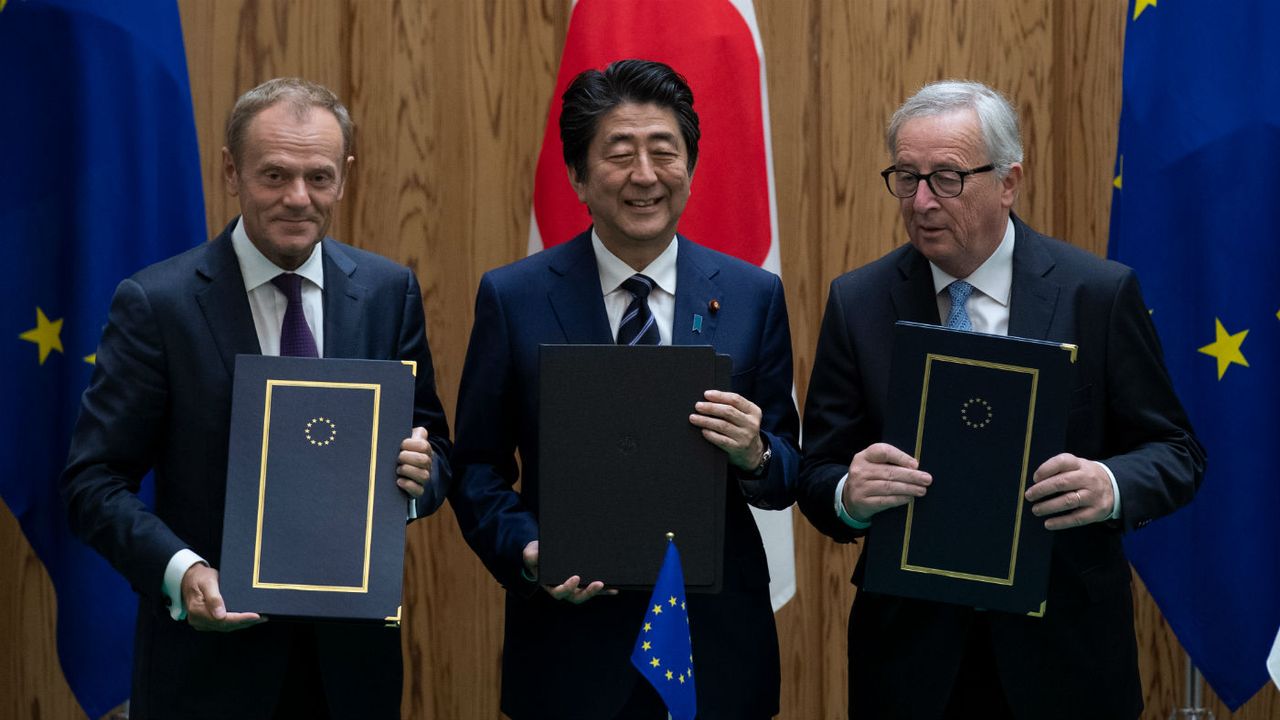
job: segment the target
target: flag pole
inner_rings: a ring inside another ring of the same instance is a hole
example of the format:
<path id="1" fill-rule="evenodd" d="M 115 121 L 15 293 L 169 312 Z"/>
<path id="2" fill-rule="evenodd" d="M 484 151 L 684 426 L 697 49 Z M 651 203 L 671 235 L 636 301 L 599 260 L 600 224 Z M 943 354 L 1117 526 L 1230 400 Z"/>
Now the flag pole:
<path id="1" fill-rule="evenodd" d="M 1216 720 L 1214 713 L 1203 706 L 1203 675 L 1194 664 L 1189 656 L 1184 651 L 1185 665 L 1184 700 L 1182 708 L 1174 710 L 1170 716 L 1170 720 L 1182 720 L 1186 719 L 1203 720 Z"/>

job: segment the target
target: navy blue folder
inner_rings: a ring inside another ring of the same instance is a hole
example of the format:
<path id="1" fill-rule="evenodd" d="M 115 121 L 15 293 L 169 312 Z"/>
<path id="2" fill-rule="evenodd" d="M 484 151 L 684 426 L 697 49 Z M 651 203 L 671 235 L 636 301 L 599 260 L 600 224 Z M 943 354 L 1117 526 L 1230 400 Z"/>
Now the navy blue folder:
<path id="1" fill-rule="evenodd" d="M 1053 538 L 1023 496 L 1038 466 L 1064 449 L 1070 380 L 1077 349 L 1073 345 L 953 330 L 933 325 L 896 323 L 884 441 L 914 456 L 934 480 L 924 497 L 875 515 L 868 533 L 864 590 L 1024 614 L 1043 615 Z"/>
<path id="2" fill-rule="evenodd" d="M 411 432 L 415 368 L 409 362 L 239 355 L 235 372 L 220 577 L 221 590 L 229 610 L 258 613 L 274 617 L 399 622 L 408 496 L 395 484 L 399 445 Z"/>

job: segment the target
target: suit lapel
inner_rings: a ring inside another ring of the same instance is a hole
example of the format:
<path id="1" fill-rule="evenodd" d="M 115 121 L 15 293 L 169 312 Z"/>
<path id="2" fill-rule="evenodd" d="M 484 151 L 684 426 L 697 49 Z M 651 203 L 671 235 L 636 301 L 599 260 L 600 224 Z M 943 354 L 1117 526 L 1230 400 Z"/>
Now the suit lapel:
<path id="1" fill-rule="evenodd" d="M 344 251 L 343 247 L 327 237 L 323 242 L 324 290 L 324 345 L 323 356 L 329 358 L 347 358 L 360 357 L 364 325 L 361 320 L 366 288 L 350 279 L 357 266 L 353 258 Z"/>
<path id="2" fill-rule="evenodd" d="M 236 354 L 261 354 L 243 278 L 232 246 L 229 227 L 209 245 L 203 262 L 196 269 L 204 286 L 195 290 L 195 298 L 209 326 L 211 335 L 229 375 L 234 375 Z"/>
<path id="3" fill-rule="evenodd" d="M 717 303 L 724 302 L 723 294 L 714 279 L 720 270 L 712 255 L 703 248 L 678 235 L 676 294 L 672 327 L 671 345 L 714 345 L 718 316 L 710 310 L 713 300 Z"/>
<path id="4" fill-rule="evenodd" d="M 1010 304 L 1009 335 L 1034 339 L 1046 339 L 1055 313 L 1060 288 L 1046 277 L 1054 265 L 1053 259 L 1043 247 L 1039 236 L 1028 228 L 1020 219 L 1014 217 L 1016 237 L 1013 258 L 1013 273 Z"/>
<path id="5" fill-rule="evenodd" d="M 608 318 L 604 307 L 599 276 L 589 230 L 570 241 L 558 258 L 547 267 L 553 278 L 548 290 L 549 303 L 567 342 L 574 344 L 613 344 L 615 339 L 610 335 Z"/>
<path id="6" fill-rule="evenodd" d="M 900 280 L 890 289 L 897 320 L 929 324 L 941 324 L 932 276 L 928 262 L 918 251 L 909 247 L 898 261 Z"/>

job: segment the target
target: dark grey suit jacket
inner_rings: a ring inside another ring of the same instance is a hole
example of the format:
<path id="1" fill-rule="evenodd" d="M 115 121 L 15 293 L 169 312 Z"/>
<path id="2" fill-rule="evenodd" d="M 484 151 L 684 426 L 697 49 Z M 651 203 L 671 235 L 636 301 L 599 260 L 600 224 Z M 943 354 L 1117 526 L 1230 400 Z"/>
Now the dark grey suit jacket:
<path id="1" fill-rule="evenodd" d="M 1055 533 L 1046 616 L 1042 619 L 987 612 L 1001 679 L 1017 718 L 1134 718 L 1142 707 L 1132 615 L 1129 566 L 1122 550 L 1121 535 L 1189 502 L 1203 475 L 1204 454 L 1173 391 L 1136 277 L 1130 269 L 1039 234 L 1015 217 L 1015 241 L 1008 335 L 1078 344 L 1079 354 L 1073 372 L 1066 450 L 1083 458 L 1102 461 L 1115 473 L 1122 500 L 1122 519 Z M 855 453 L 882 439 L 894 321 L 940 323 L 928 260 L 908 244 L 871 263 L 837 278 L 831 285 L 805 408 L 800 506 L 817 529 L 843 543 L 863 535 L 843 524 L 834 513 L 834 492 Z M 849 624 L 850 710 L 854 717 L 937 717 L 946 702 L 975 612 L 967 608 L 858 592 Z M 853 575 L 856 584 L 864 568 L 861 560 Z"/>
<path id="2" fill-rule="evenodd" d="M 99 349 L 91 383 L 85 393 L 60 488 L 75 533 L 111 561 L 140 595 L 132 697 L 132 717 L 237 718 L 268 717 L 279 693 L 294 625 L 273 622 L 231 633 L 201 633 L 170 619 L 161 589 L 165 567 L 176 551 L 188 546 L 218 568 L 221 548 L 233 369 L 236 354 L 260 352 L 245 288 L 230 238 L 234 222 L 213 241 L 144 269 L 118 285 Z M 440 505 L 450 479 L 448 425 L 436 393 L 419 288 L 413 273 L 389 260 L 327 238 L 323 240 L 325 357 L 417 360 L 414 424 L 428 429 L 435 454 L 433 495 L 420 502 L 420 517 Z M 331 705 L 338 709 L 351 702 L 398 715 L 401 678 L 399 633 L 378 628 L 316 625 L 316 644 Z M 148 508 L 136 493 L 148 471 L 155 471 L 155 509 Z"/>

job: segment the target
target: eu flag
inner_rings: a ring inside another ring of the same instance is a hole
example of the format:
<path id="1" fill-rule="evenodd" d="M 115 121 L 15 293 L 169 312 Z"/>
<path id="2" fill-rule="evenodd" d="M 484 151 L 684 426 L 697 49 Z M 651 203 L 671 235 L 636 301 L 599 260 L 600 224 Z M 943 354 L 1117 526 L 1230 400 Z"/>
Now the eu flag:
<path id="1" fill-rule="evenodd" d="M 682 568 L 678 551 L 673 540 L 669 540 L 665 556 L 631 656 L 631 662 L 663 699 L 673 720 L 692 720 L 696 713 L 696 694 L 693 673 L 693 658 Z"/>
<path id="2" fill-rule="evenodd" d="M 1280 477 L 1274 453 L 1280 434 L 1280 234 L 1276 211 L 1280 203 L 1280 49 L 1274 35 L 1280 27 L 1280 4 L 1263 0 L 1226 3 L 1137 0 L 1131 5 L 1125 39 L 1122 109 L 1109 256 L 1138 269 L 1175 385 L 1209 457 L 1204 484 L 1190 506 L 1126 538 L 1129 555 L 1178 638 L 1214 690 L 1232 710 L 1242 705 L 1267 681 L 1266 658 L 1280 620 L 1280 546 L 1275 529 L 1280 507 Z"/>
<path id="3" fill-rule="evenodd" d="M 4 149 L 4 169 L 0 173 L 0 232 L 10 259 L 2 315 L 0 393 L 6 403 L 0 442 L 0 494 L 50 575 L 58 598 L 57 646 L 62 667 L 71 689 L 89 717 L 97 717 L 127 699 L 137 598 L 125 581 L 89 548 L 71 537 L 55 484 L 66 459 L 69 437 L 115 285 L 141 267 L 199 243 L 206 235 L 198 152 L 179 15 L 174 0 L 0 0 L 0 136 Z"/>

